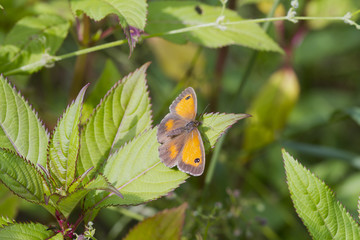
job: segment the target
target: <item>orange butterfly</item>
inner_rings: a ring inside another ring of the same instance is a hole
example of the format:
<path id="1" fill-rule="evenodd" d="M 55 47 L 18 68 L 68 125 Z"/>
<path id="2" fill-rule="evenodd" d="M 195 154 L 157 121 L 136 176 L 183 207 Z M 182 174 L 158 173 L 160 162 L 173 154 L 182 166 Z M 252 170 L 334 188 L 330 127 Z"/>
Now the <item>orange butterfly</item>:
<path id="1" fill-rule="evenodd" d="M 197 101 L 195 92 L 193 88 L 188 87 L 176 98 L 170 106 L 170 113 L 166 115 L 159 125 L 157 133 L 157 139 L 160 144 L 159 151 L 160 159 L 166 166 L 171 168 L 177 165 L 180 170 L 191 175 L 198 176 L 203 173 L 205 164 L 205 156 L 204 145 L 199 131 L 197 128 L 201 123 L 195 120 L 197 109 Z"/>

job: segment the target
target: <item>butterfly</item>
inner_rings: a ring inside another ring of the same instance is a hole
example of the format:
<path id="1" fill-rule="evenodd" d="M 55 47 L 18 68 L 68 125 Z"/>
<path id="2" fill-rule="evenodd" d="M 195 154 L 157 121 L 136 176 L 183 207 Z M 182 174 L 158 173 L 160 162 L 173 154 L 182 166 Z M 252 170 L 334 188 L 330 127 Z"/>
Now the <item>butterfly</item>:
<path id="1" fill-rule="evenodd" d="M 160 144 L 159 149 L 159 155 L 161 160 L 166 166 L 171 168 L 177 165 L 178 169 L 194 176 L 198 176 L 203 173 L 205 164 L 205 154 L 204 145 L 198 127 L 201 123 L 195 119 L 197 111 L 197 101 L 196 94 L 193 88 L 188 87 L 173 101 L 169 108 L 171 112 L 163 118 L 158 127 L 157 135 L 157 139 Z"/>

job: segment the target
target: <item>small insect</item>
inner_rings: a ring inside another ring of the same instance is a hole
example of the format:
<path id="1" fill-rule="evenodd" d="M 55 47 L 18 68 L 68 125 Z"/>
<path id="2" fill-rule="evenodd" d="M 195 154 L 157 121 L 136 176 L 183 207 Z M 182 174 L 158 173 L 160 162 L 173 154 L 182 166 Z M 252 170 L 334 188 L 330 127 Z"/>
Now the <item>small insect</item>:
<path id="1" fill-rule="evenodd" d="M 197 127 L 202 123 L 196 120 L 195 121 L 197 110 L 197 103 L 196 94 L 193 88 L 189 87 L 182 92 L 173 102 L 170 106 L 170 113 L 166 115 L 159 125 L 157 133 L 157 139 L 160 144 L 159 151 L 159 155 L 161 160 L 166 166 L 171 168 L 177 165 L 179 170 L 197 177 L 203 173 L 205 164 L 205 154 L 204 145 L 199 131 Z"/>
<path id="2" fill-rule="evenodd" d="M 196 6 L 195 7 L 195 11 L 200 15 L 202 15 L 203 11 L 201 7 L 198 5 Z"/>

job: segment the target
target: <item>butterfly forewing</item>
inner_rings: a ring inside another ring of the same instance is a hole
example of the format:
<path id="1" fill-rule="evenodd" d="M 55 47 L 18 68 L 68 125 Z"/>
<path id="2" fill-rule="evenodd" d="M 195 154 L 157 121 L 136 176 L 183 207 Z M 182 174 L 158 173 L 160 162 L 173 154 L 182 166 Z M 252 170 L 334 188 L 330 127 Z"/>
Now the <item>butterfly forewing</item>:
<path id="1" fill-rule="evenodd" d="M 195 91 L 190 87 L 186 89 L 174 100 L 170 107 L 170 113 L 173 113 L 189 121 L 195 119 L 197 111 L 197 101 Z"/>
<path id="2" fill-rule="evenodd" d="M 170 140 L 174 137 L 176 136 L 176 129 L 180 129 L 186 125 L 187 121 L 180 117 L 174 114 L 170 113 L 165 116 L 165 117 L 160 123 L 158 128 L 157 135 L 157 139 L 159 143 L 163 143 Z"/>

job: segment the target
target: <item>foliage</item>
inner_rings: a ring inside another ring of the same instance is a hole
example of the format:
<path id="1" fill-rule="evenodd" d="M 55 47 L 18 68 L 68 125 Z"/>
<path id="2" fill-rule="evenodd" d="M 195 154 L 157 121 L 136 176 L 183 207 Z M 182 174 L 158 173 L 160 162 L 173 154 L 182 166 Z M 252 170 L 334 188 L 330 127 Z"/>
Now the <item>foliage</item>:
<path id="1" fill-rule="evenodd" d="M 29 105 L 24 102 L 22 97 L 1 77 L 4 94 L 0 95 L 4 110 L 12 110 L 12 114 L 2 114 L 3 125 L 10 121 L 9 116 L 19 119 L 20 106 L 27 112 L 35 116 L 33 121 L 26 121 L 22 124 L 10 125 L 4 132 L 4 144 L 11 144 L 11 148 L 0 148 L 0 179 L 12 192 L 28 201 L 43 205 L 58 220 L 63 236 L 72 237 L 77 225 L 70 227 L 66 220 L 79 201 L 84 198 L 80 220 L 92 214 L 92 210 L 115 205 L 135 205 L 159 198 L 174 189 L 187 179 L 187 175 L 182 172 L 167 168 L 159 159 L 156 135 L 157 127 L 151 129 L 151 112 L 145 77 L 145 72 L 149 64 L 145 65 L 114 85 L 109 91 L 84 126 L 82 131 L 79 130 L 83 100 L 87 85 L 82 89 L 76 99 L 72 102 L 59 120 L 57 125 L 53 131 L 47 147 L 48 151 L 47 164 L 43 166 L 39 163 L 35 165 L 17 150 L 21 147 L 29 150 L 29 142 L 25 140 L 17 141 L 10 132 L 18 131 L 16 135 L 21 139 L 34 129 L 44 129 Z M 207 133 L 207 138 L 216 140 L 209 143 L 213 145 L 226 128 L 244 116 L 231 114 L 231 122 L 227 118 L 227 114 L 209 116 L 214 120 L 206 123 L 210 129 L 215 129 Z M 17 231 L 24 231 L 22 227 L 29 227 L 28 231 L 35 231 L 32 225 L 13 224 L 14 226 L 4 228 L 0 232 L 7 235 Z M 37 144 L 40 140 L 38 135 L 32 140 Z M 37 232 L 43 232 L 43 229 L 36 229 Z M 21 105 L 12 104 L 20 101 Z"/>
<path id="2" fill-rule="evenodd" d="M 334 1 L 222 0 L 189 1 L 155 0 L 72 0 L 68 1 L 6 0 L 0 4 L 0 179 L 0 239 L 17 239 L 159 239 L 158 230 L 169 239 L 305 239 L 309 234 L 315 239 L 354 239 L 359 237 L 359 225 L 353 215 L 360 211 L 355 207 L 359 198 L 357 188 L 360 182 L 358 145 L 359 125 L 359 29 L 359 0 Z M 158 157 L 157 125 L 167 113 L 170 104 L 182 90 L 191 85 L 197 92 L 199 129 L 206 149 L 206 169 L 202 177 L 191 177 L 175 168 L 167 168 Z M 281 147 L 290 150 L 312 171 L 306 169 L 283 150 L 284 167 L 281 161 Z M 252 115 L 243 125 L 234 123 L 249 116 L 238 112 L 245 112 Z M 29 216 L 40 223 L 24 222 Z M 337 193 L 338 203 L 330 187 Z M 134 220 L 141 221 L 134 227 Z"/>
<path id="3" fill-rule="evenodd" d="M 321 180 L 317 178 L 309 171 L 302 166 L 283 150 L 283 155 L 289 188 L 293 202 L 298 213 L 314 239 L 335 239 L 339 238 L 346 239 L 356 239 L 360 237 L 360 227 L 341 204 L 336 201 L 333 193 Z"/>

